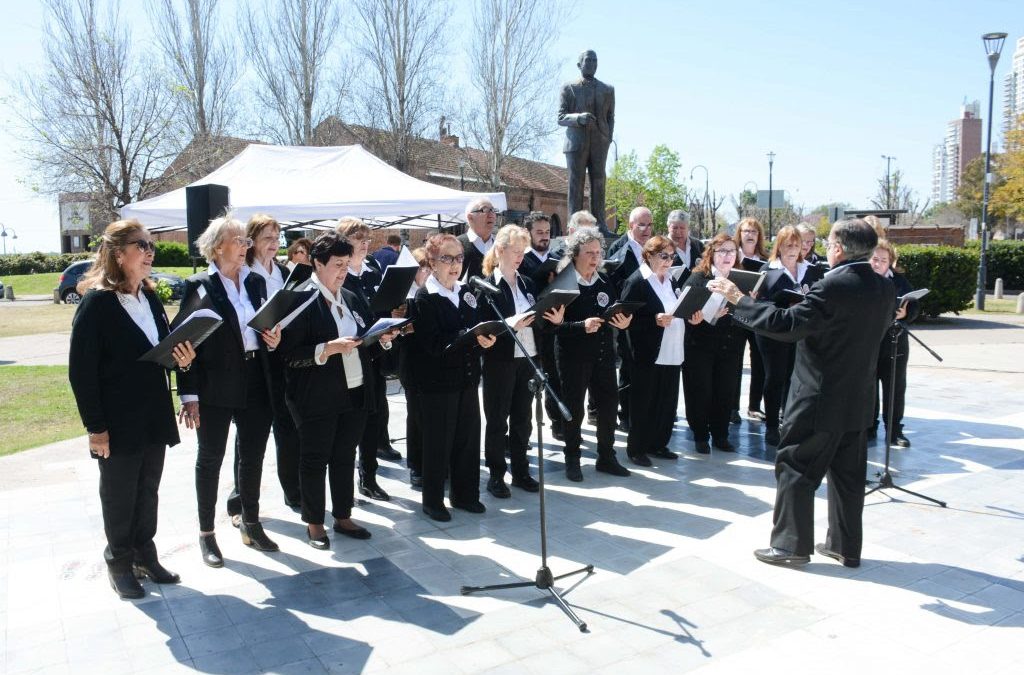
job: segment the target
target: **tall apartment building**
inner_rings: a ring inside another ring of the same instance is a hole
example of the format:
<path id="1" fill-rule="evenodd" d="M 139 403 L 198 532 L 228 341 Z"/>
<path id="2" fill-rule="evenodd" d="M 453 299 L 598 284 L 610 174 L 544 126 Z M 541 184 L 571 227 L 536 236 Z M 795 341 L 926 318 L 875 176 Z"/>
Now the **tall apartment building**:
<path id="1" fill-rule="evenodd" d="M 1017 39 L 1015 50 L 1013 54 L 1010 72 L 1005 76 L 1004 83 L 1003 128 L 1004 142 L 1007 133 L 1012 130 L 1022 128 L 1021 116 L 1024 115 L 1024 36 Z"/>
<path id="2" fill-rule="evenodd" d="M 981 154 L 982 130 L 982 122 L 979 116 L 979 101 L 961 106 L 960 118 L 948 122 L 944 142 L 933 147 L 933 163 L 932 202 L 942 203 L 955 201 L 962 173 L 970 161 Z"/>

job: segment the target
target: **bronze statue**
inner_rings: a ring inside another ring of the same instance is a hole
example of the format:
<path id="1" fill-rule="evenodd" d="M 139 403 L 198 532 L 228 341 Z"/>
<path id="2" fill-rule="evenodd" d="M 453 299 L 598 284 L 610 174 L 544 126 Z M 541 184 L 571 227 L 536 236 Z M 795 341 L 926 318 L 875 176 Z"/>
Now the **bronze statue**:
<path id="1" fill-rule="evenodd" d="M 566 127 L 566 138 L 563 149 L 568 169 L 568 214 L 584 209 L 584 182 L 588 171 L 590 180 L 590 211 L 597 219 L 600 230 L 607 234 L 605 222 L 605 193 L 606 173 L 605 168 L 609 145 L 613 139 L 614 117 L 614 88 L 594 78 L 597 67 L 597 55 L 592 49 L 581 53 L 577 65 L 581 73 L 581 79 L 563 86 L 561 92 L 558 119 L 560 125 Z"/>

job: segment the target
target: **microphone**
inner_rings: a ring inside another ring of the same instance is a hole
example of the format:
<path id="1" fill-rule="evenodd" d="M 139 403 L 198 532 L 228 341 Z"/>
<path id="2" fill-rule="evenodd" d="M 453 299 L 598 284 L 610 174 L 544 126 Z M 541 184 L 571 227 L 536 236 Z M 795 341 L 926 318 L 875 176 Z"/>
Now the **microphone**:
<path id="1" fill-rule="evenodd" d="M 477 291 L 490 295 L 502 295 L 502 291 L 495 285 L 478 276 L 474 276 L 469 278 L 467 283 L 469 287 Z"/>

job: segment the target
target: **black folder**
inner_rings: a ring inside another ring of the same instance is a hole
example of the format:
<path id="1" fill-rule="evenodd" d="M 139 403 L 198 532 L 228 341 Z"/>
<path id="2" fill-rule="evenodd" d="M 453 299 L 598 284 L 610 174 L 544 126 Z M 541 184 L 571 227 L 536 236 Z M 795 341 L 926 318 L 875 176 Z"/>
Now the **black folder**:
<path id="1" fill-rule="evenodd" d="M 618 314 L 622 314 L 631 315 L 647 303 L 639 302 L 621 301 L 623 302 L 616 302 L 605 310 L 601 317 L 606 320 L 609 320 Z"/>
<path id="2" fill-rule="evenodd" d="M 556 288 L 544 293 L 530 309 L 535 312 L 540 317 L 550 309 L 571 304 L 580 294 L 579 289 L 566 289 Z"/>
<path id="3" fill-rule="evenodd" d="M 223 319 L 215 312 L 209 309 L 198 309 L 185 318 L 182 322 L 154 347 L 139 358 L 138 361 L 149 361 L 157 363 L 168 369 L 173 369 L 176 365 L 173 354 L 173 349 L 177 344 L 189 341 L 195 349 L 223 323 Z"/>
<path id="4" fill-rule="evenodd" d="M 728 274 L 728 280 L 732 282 L 745 294 L 749 294 L 758 290 L 765 277 L 765 273 L 734 269 Z"/>
<path id="5" fill-rule="evenodd" d="M 599 267 L 599 271 L 607 275 L 612 275 L 624 263 L 624 259 L 605 259 Z"/>
<path id="6" fill-rule="evenodd" d="M 574 266 L 571 262 L 562 271 L 558 273 L 550 285 L 541 293 L 541 298 L 557 290 L 579 291 L 579 287 Z"/>
<path id="7" fill-rule="evenodd" d="M 800 291 L 791 289 L 783 289 L 775 294 L 771 301 L 778 302 L 783 302 L 789 305 L 797 304 L 803 301 L 805 297 L 804 293 Z"/>
<path id="8" fill-rule="evenodd" d="M 247 325 L 258 332 L 265 330 L 271 330 L 290 316 L 318 293 L 316 288 L 304 290 L 293 290 L 281 289 L 269 298 L 259 309 Z"/>
<path id="9" fill-rule="evenodd" d="M 766 261 L 745 257 L 740 264 L 744 270 L 752 272 L 759 272 L 767 265 Z"/>
<path id="10" fill-rule="evenodd" d="M 313 270 L 313 266 L 303 263 L 297 263 L 288 276 L 284 283 L 284 288 L 288 290 L 294 290 L 305 283 L 311 277 Z"/>
<path id="11" fill-rule="evenodd" d="M 368 346 L 373 344 L 378 341 L 388 331 L 402 328 L 413 320 L 406 318 L 393 318 L 385 317 L 377 320 L 369 329 L 365 334 L 359 337 L 362 341 L 362 346 Z"/>
<path id="12" fill-rule="evenodd" d="M 410 289 L 415 280 L 419 267 L 397 267 L 391 264 L 385 272 L 380 284 L 370 302 L 370 308 L 376 315 L 386 315 L 407 301 L 407 297 Z"/>
<path id="13" fill-rule="evenodd" d="M 477 336 L 492 336 L 500 334 L 506 330 L 504 322 L 500 320 L 491 320 L 478 323 L 457 338 L 447 349 L 475 345 Z"/>
<path id="14" fill-rule="evenodd" d="M 536 283 L 540 285 L 547 285 L 548 276 L 556 271 L 560 258 L 549 257 L 529 274 L 529 278 Z"/>
<path id="15" fill-rule="evenodd" d="M 676 306 L 671 313 L 674 317 L 686 320 L 690 319 L 694 313 L 702 309 L 710 298 L 712 294 L 705 286 L 686 286 L 682 290 Z"/>

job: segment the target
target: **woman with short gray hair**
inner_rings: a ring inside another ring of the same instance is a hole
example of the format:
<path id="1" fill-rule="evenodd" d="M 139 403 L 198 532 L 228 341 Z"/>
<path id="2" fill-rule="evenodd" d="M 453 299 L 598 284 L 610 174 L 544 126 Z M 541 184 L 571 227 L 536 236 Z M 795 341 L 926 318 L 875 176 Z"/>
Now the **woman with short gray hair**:
<path id="1" fill-rule="evenodd" d="M 254 242 L 246 236 L 245 225 L 229 215 L 213 220 L 197 241 L 197 247 L 210 264 L 208 270 L 194 275 L 187 280 L 176 325 L 200 307 L 213 309 L 224 321 L 197 349 L 196 365 L 178 378 L 179 395 L 182 402 L 181 420 L 197 431 L 198 449 L 195 472 L 201 552 L 204 563 L 212 567 L 223 567 L 224 561 L 214 534 L 215 508 L 219 478 L 231 422 L 235 422 L 237 463 L 236 478 L 238 497 L 229 499 L 228 510 L 234 524 L 239 527 L 243 543 L 261 551 L 277 551 L 278 547 L 265 533 L 259 521 L 259 502 L 263 460 L 273 417 L 270 396 L 268 349 L 276 348 L 280 340 L 280 327 L 258 333 L 247 325 L 267 298 L 266 281 L 246 264 L 246 255 Z"/>

